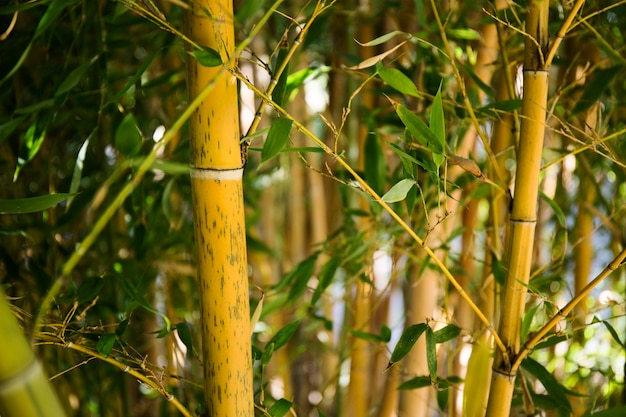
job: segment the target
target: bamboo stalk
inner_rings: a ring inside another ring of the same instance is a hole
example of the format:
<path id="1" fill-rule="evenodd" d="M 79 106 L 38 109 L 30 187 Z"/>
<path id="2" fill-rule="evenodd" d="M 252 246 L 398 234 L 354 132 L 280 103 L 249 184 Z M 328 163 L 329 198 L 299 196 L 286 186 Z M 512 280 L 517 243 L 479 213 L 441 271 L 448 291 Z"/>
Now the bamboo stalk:
<path id="1" fill-rule="evenodd" d="M 64 410 L 56 394 L 53 390 L 43 370 L 12 313 L 3 291 L 0 289 L 0 333 L 2 337 L 0 348 L 0 415 L 4 417 L 62 417 L 66 415 Z"/>
<path id="2" fill-rule="evenodd" d="M 508 264 L 499 334 L 506 347 L 506 352 L 497 351 L 493 369 L 492 384 L 487 410 L 487 417 L 509 415 L 516 373 L 516 368 L 512 367 L 511 358 L 516 358 L 520 348 L 520 328 L 525 306 L 528 282 L 529 282 L 534 240 L 540 167 L 544 138 L 548 85 L 548 73 L 544 54 L 548 44 L 548 2 L 529 2 L 529 10 L 526 22 L 526 31 L 524 73 L 524 89 L 521 116 L 521 128 L 517 159 L 517 170 L 512 211 L 509 222 L 511 233 L 508 250 Z"/>
<path id="3" fill-rule="evenodd" d="M 201 305 L 204 376 L 204 391 L 208 416 L 253 416 L 252 364 L 250 346 L 250 321 L 242 176 L 243 166 L 240 144 L 238 98 L 237 83 L 230 73 L 217 68 L 207 68 L 190 59 L 188 63 L 188 84 L 190 97 L 195 97 L 207 83 L 214 81 L 215 85 L 211 95 L 204 100 L 190 119 L 191 179 L 199 290 Z M 232 69 L 235 49 L 233 5 L 231 0 L 196 1 L 186 16 L 186 29 L 191 39 L 220 53 L 223 61 Z"/>

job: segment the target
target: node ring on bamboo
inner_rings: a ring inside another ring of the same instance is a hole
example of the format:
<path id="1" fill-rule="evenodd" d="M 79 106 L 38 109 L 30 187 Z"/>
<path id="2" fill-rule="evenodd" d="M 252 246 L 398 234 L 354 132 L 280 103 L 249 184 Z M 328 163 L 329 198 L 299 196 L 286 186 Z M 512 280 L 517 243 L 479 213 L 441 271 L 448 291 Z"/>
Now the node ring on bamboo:
<path id="1" fill-rule="evenodd" d="M 205 179 L 216 180 L 241 180 L 243 176 L 244 167 L 243 166 L 236 168 L 214 168 L 198 167 L 190 166 L 190 174 L 191 178 Z"/>

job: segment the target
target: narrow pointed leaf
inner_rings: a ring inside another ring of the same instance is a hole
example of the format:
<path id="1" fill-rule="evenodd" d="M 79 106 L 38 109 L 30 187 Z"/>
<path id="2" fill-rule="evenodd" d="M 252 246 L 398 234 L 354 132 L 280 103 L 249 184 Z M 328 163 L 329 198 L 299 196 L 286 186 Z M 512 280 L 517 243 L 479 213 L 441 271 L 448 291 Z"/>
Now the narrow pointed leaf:
<path id="1" fill-rule="evenodd" d="M 117 339 L 116 334 L 113 333 L 109 334 L 102 334 L 96 345 L 97 350 L 102 356 L 107 357 L 109 356 L 114 346 Z"/>
<path id="2" fill-rule="evenodd" d="M 193 351 L 193 347 L 191 331 L 188 322 L 181 322 L 175 325 L 176 330 L 179 337 L 187 349 L 188 354 Z"/>
<path id="3" fill-rule="evenodd" d="M 437 140 L 434 152 L 442 154 L 445 154 L 446 135 L 445 130 L 445 123 L 441 93 L 441 83 L 432 104 L 430 112 L 430 128 Z"/>
<path id="4" fill-rule="evenodd" d="M 436 344 L 440 344 L 446 342 L 455 338 L 460 335 L 462 329 L 453 324 L 448 324 L 448 325 L 438 330 L 433 333 L 433 337 Z"/>
<path id="5" fill-rule="evenodd" d="M 522 363 L 522 368 L 524 369 L 534 376 L 543 385 L 550 396 L 561 409 L 571 412 L 572 410 L 571 406 L 567 397 L 567 391 L 545 367 L 538 362 L 528 356 Z"/>
<path id="6" fill-rule="evenodd" d="M 425 387 L 431 386 L 432 384 L 430 376 L 418 376 L 406 381 L 399 386 L 398 387 L 399 390 L 408 390 L 417 389 Z"/>
<path id="7" fill-rule="evenodd" d="M 0 200 L 0 214 L 17 214 L 38 212 L 53 207 L 63 201 L 77 194 L 69 193 L 59 193 L 20 199 Z"/>
<path id="8" fill-rule="evenodd" d="M 135 118 L 132 113 L 128 113 L 121 122 L 116 130 L 114 140 L 115 146 L 120 152 L 126 156 L 132 156 L 138 153 L 141 146 L 142 138 Z"/>
<path id="9" fill-rule="evenodd" d="M 85 74 L 90 66 L 98 59 L 97 55 L 90 60 L 84 63 L 76 68 L 71 72 L 67 76 L 55 92 L 55 96 L 58 96 L 64 93 L 68 92 L 78 84 Z"/>
<path id="10" fill-rule="evenodd" d="M 412 80 L 398 69 L 392 68 L 384 68 L 380 62 L 377 66 L 377 72 L 379 76 L 383 81 L 394 89 L 404 94 L 415 97 L 420 98 L 421 96 Z"/>
<path id="11" fill-rule="evenodd" d="M 395 107 L 396 112 L 404 125 L 409 131 L 413 137 L 417 140 L 419 144 L 428 149 L 434 151 L 435 147 L 439 140 L 423 121 L 416 115 L 404 106 L 398 103 Z"/>
<path id="12" fill-rule="evenodd" d="M 285 118 L 277 118 L 272 123 L 268 135 L 261 152 L 261 163 L 263 163 L 278 155 L 285 146 L 288 140 L 288 136 L 291 129 L 292 121 Z"/>
<path id="13" fill-rule="evenodd" d="M 415 186 L 415 180 L 411 179 L 403 179 L 394 185 L 381 199 L 388 203 L 392 203 L 396 202 L 403 201 L 412 187 Z"/>
<path id="14" fill-rule="evenodd" d="M 268 343 L 274 345 L 273 349 L 274 351 L 278 349 L 284 345 L 290 340 L 297 329 L 301 320 L 297 320 L 282 328 L 272 337 Z"/>
<path id="15" fill-rule="evenodd" d="M 283 398 L 281 398 L 276 402 L 269 408 L 268 413 L 271 417 L 283 417 L 288 413 L 292 406 L 291 402 Z"/>
<path id="16" fill-rule="evenodd" d="M 428 328 L 428 325 L 424 323 L 418 323 L 410 326 L 404 331 L 394 349 L 390 358 L 390 363 L 392 364 L 404 358 L 410 351 L 423 332 Z"/>
<path id="17" fill-rule="evenodd" d="M 208 47 L 204 47 L 204 49 L 200 50 L 196 50 L 191 53 L 202 66 L 209 67 L 216 67 L 222 64 L 222 59 L 218 51 L 215 50 Z"/>
<path id="18" fill-rule="evenodd" d="M 426 331 L 426 349 L 427 363 L 431 379 L 431 380 L 436 381 L 437 377 L 437 368 L 436 347 L 436 343 L 432 329 L 430 326 L 427 326 Z"/>

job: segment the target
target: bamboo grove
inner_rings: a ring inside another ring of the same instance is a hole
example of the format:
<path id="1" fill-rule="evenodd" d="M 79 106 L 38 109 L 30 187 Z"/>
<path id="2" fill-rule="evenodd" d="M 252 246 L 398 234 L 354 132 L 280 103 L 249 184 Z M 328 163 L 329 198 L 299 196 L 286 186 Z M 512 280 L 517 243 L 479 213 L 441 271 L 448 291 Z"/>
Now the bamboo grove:
<path id="1" fill-rule="evenodd" d="M 626 414 L 625 361 L 626 110 L 623 72 L 626 67 L 626 1 L 556 1 L 312 0 L 307 2 L 234 0 L 51 0 L 0 5 L 0 334 L 0 416 L 222 416 L 471 417 L 521 415 L 610 417 Z"/>

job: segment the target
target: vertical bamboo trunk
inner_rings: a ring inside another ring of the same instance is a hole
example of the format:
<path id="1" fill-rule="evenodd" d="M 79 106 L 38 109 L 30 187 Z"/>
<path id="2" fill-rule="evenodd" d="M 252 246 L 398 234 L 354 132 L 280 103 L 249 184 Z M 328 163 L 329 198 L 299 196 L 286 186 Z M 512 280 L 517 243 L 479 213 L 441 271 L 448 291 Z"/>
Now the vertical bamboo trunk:
<path id="1" fill-rule="evenodd" d="M 532 260 L 534 232 L 535 228 L 540 165 L 544 138 L 548 83 L 548 72 L 544 61 L 548 43 L 548 1 L 537 2 L 531 1 L 528 5 L 528 13 L 526 23 L 526 33 L 524 69 L 524 88 L 521 118 L 521 128 L 517 159 L 517 173 L 515 183 L 513 206 L 509 222 L 511 234 L 507 256 L 508 264 L 504 298 L 499 334 L 508 351 L 496 353 L 490 396 L 486 415 L 490 417 L 509 415 L 513 393 L 516 371 L 511 365 L 511 358 L 515 357 L 520 349 L 520 327 L 524 310 Z"/>
<path id="2" fill-rule="evenodd" d="M 350 380 L 345 407 L 345 415 L 355 417 L 365 417 L 369 409 L 370 401 L 371 356 L 370 351 L 371 347 L 365 339 L 353 337 L 351 341 L 350 354 L 351 361 Z M 371 284 L 358 278 L 353 296 L 350 325 L 353 329 L 361 331 L 371 331 L 367 326 L 372 316 L 372 289 Z M 371 20 L 371 1 L 363 1 L 360 6 L 361 24 L 358 29 L 358 35 L 360 39 L 374 39 L 374 29 Z M 358 128 L 358 154 L 357 169 L 363 172 L 365 168 L 365 143 L 368 132 L 368 125 L 362 120 Z M 366 113 L 375 107 L 375 97 L 370 89 L 365 89 L 361 96 L 361 104 Z M 361 48 L 361 58 L 366 59 L 373 55 L 371 48 Z M 373 278 L 371 258 L 365 268 L 369 279 Z M 369 211 L 369 204 L 365 201 L 360 199 L 360 210 Z M 364 224 L 360 224 L 361 228 L 368 227 Z M 369 250 L 369 256 L 374 252 Z"/>
<path id="3" fill-rule="evenodd" d="M 4 292 L 0 290 L 0 332 L 2 339 L 0 347 L 0 415 L 4 417 L 62 417 L 66 415 L 41 366 L 35 357 L 16 320 L 11 311 Z"/>
<path id="4" fill-rule="evenodd" d="M 210 94 L 190 119 L 191 175 L 194 224 L 202 320 L 202 345 L 207 416 L 253 416 L 252 364 L 250 342 L 250 321 L 242 179 L 243 167 L 240 146 L 237 82 L 228 71 L 221 68 L 206 68 L 189 58 L 188 63 L 188 85 L 190 97 L 194 97 L 209 83 L 214 83 Z M 232 0 L 204 0 L 194 2 L 187 15 L 187 30 L 189 37 L 199 44 L 218 51 L 226 65 L 234 65 L 228 60 L 234 58 L 234 23 Z"/>

